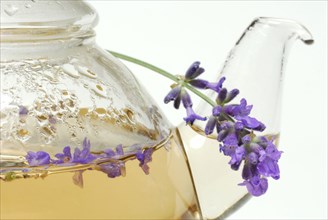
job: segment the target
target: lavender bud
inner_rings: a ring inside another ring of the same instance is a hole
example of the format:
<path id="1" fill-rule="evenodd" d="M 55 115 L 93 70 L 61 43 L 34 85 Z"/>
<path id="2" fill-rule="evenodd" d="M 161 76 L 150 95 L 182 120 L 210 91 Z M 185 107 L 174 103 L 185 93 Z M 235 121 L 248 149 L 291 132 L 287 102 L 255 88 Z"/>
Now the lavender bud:
<path id="1" fill-rule="evenodd" d="M 190 96 L 187 92 L 188 91 L 182 90 L 181 95 L 182 102 L 185 108 L 192 107 L 193 103 L 192 102 Z"/>
<path id="2" fill-rule="evenodd" d="M 175 109 L 179 109 L 181 102 L 181 96 L 178 96 L 174 101 L 174 107 Z"/>
<path id="3" fill-rule="evenodd" d="M 250 135 L 245 135 L 242 139 L 242 143 L 247 144 L 249 144 L 251 142 L 251 138 Z"/>
<path id="4" fill-rule="evenodd" d="M 205 71 L 203 68 L 199 67 L 200 63 L 201 62 L 197 61 L 195 62 L 190 66 L 185 75 L 185 78 L 188 79 L 193 79 L 197 77 Z"/>
<path id="5" fill-rule="evenodd" d="M 168 93 L 164 99 L 164 103 L 166 104 L 170 102 L 171 101 L 175 100 L 180 94 L 181 90 L 181 87 L 179 86 L 174 87 L 169 93 Z"/>
<path id="6" fill-rule="evenodd" d="M 208 121 L 205 128 L 205 134 L 207 135 L 212 134 L 215 126 L 217 122 L 217 121 L 216 117 L 211 116 Z"/>
<path id="7" fill-rule="evenodd" d="M 234 127 L 236 131 L 240 131 L 245 128 L 244 127 L 243 123 L 236 121 L 238 122 L 236 122 Z"/>
<path id="8" fill-rule="evenodd" d="M 205 80 L 200 79 L 197 79 L 189 81 L 189 85 L 190 84 L 195 87 L 198 88 L 203 89 L 207 89 L 208 87 L 209 82 Z"/>
<path id="9" fill-rule="evenodd" d="M 238 89 L 234 89 L 230 91 L 227 95 L 226 100 L 225 98 L 225 103 L 227 103 L 231 101 L 233 99 L 239 94 L 239 90 Z"/>
<path id="10" fill-rule="evenodd" d="M 217 140 L 220 142 L 221 142 L 226 138 L 229 133 L 229 131 L 228 130 L 222 129 L 218 134 Z"/>
<path id="11" fill-rule="evenodd" d="M 225 100 L 227 96 L 227 90 L 228 89 L 225 88 L 221 89 L 218 95 L 217 100 L 218 104 L 223 103 Z"/>
<path id="12" fill-rule="evenodd" d="M 213 116 L 219 116 L 222 111 L 222 107 L 218 105 L 219 106 L 215 106 L 212 111 Z"/>

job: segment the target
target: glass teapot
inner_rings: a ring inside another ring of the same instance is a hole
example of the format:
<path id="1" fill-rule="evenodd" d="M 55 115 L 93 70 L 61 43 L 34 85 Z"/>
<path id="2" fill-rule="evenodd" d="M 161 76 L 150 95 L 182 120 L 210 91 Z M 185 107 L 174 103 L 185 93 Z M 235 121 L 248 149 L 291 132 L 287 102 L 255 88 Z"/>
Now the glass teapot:
<path id="1" fill-rule="evenodd" d="M 1 218 L 9 219 L 212 219 L 224 217 L 250 197 L 245 188 L 236 186 L 241 181 L 238 173 L 229 171 L 228 160 L 217 154 L 217 141 L 203 134 L 202 126 L 196 123 L 191 127 L 182 124 L 177 128 L 172 127 L 160 110 L 126 67 L 116 57 L 96 46 L 93 28 L 97 22 L 97 14 L 87 3 L 79 1 L 1 1 L 1 102 L 0 117 L 1 147 L 0 152 Z M 255 114 L 267 125 L 266 133 L 278 135 L 281 86 L 287 54 L 292 42 L 297 38 L 310 45 L 313 41 L 311 35 L 304 27 L 293 21 L 271 18 L 257 18 L 247 28 L 228 57 L 219 75 L 228 75 L 227 85 L 231 88 L 237 87 L 248 100 L 256 106 Z M 210 115 L 211 108 L 205 104 L 198 107 L 198 112 L 203 115 Z"/>

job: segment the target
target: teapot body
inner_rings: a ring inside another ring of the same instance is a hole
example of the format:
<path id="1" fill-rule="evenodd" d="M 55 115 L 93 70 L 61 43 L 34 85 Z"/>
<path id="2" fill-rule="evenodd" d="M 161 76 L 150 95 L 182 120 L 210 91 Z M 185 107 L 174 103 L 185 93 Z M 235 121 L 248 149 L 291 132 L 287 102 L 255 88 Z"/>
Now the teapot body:
<path id="1" fill-rule="evenodd" d="M 41 1 L 29 3 L 27 8 L 24 1 L 3 1 L 1 5 L 1 98 L 0 176 L 1 180 L 1 218 L 63 219 L 74 218 L 82 219 L 135 218 L 188 218 L 200 216 L 196 195 L 186 157 L 179 138 L 160 110 L 156 106 L 151 98 L 143 89 L 129 70 L 117 59 L 96 45 L 92 27 L 97 23 L 97 15 L 90 6 L 82 2 L 60 1 Z M 47 155 L 43 160 L 39 159 L 39 155 Z M 13 8 L 18 10 L 10 13 Z"/>

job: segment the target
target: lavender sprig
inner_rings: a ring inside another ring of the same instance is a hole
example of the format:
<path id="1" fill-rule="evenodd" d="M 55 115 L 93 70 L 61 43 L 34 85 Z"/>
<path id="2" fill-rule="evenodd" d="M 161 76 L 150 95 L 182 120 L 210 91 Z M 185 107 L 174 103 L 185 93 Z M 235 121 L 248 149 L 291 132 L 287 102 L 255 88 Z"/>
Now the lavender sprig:
<path id="1" fill-rule="evenodd" d="M 267 191 L 268 185 L 267 177 L 271 177 L 279 180 L 280 174 L 278 163 L 282 152 L 278 151 L 272 140 L 268 140 L 265 136 L 255 136 L 254 131 L 262 132 L 266 128 L 264 124 L 255 118 L 249 116 L 253 106 L 247 104 L 246 98 L 241 99 L 239 104 L 229 104 L 239 93 L 239 89 L 234 89 L 230 91 L 223 87 L 223 83 L 226 77 L 222 77 L 218 82 L 211 82 L 201 79 L 195 79 L 204 72 L 204 68 L 200 67 L 200 62 L 196 61 L 189 68 L 184 76 L 179 83 L 167 95 L 164 99 L 165 104 L 174 101 L 174 107 L 179 108 L 181 99 L 187 111 L 187 116 L 184 120 L 191 125 L 197 120 L 205 120 L 208 118 L 197 115 L 191 108 L 192 104 L 191 98 L 184 88 L 186 84 L 199 89 L 209 89 L 217 92 L 217 97 L 213 106 L 212 113 L 208 120 L 204 130 L 206 135 L 211 135 L 216 128 L 220 152 L 231 158 L 229 164 L 233 170 L 238 170 L 243 161 L 244 163 L 242 173 L 243 182 L 238 185 L 245 186 L 249 192 L 254 196 L 258 196 L 262 195 Z"/>

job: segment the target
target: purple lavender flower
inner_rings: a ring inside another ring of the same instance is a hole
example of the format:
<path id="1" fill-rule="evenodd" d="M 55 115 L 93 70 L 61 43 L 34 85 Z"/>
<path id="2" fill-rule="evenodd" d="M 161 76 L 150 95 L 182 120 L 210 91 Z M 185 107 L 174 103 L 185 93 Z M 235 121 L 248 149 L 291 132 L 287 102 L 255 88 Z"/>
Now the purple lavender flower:
<path id="1" fill-rule="evenodd" d="M 125 163 L 121 161 L 114 161 L 116 162 L 111 162 L 103 164 L 100 165 L 100 170 L 105 173 L 106 173 L 109 178 L 114 178 L 123 175 L 125 171 Z"/>
<path id="2" fill-rule="evenodd" d="M 143 151 L 143 152 L 140 150 L 136 153 L 136 157 L 139 161 L 140 162 L 139 165 L 141 167 L 145 174 L 149 175 L 149 168 L 148 163 L 152 161 L 153 148 L 148 148 Z"/>
<path id="3" fill-rule="evenodd" d="M 186 72 L 185 77 L 185 78 L 191 80 L 189 79 L 193 79 L 197 77 L 205 71 L 201 66 L 200 68 L 200 63 L 199 61 L 195 61 L 188 69 Z"/>
<path id="4" fill-rule="evenodd" d="M 57 160 L 53 161 L 56 163 L 66 163 L 70 161 L 72 159 L 71 150 L 69 146 L 67 146 L 63 149 L 63 153 L 59 153 L 54 156 L 59 159 Z"/>
<path id="5" fill-rule="evenodd" d="M 234 127 L 235 127 L 233 122 L 227 121 L 222 121 L 218 129 L 219 132 L 218 133 L 217 139 L 219 142 L 223 142 L 224 144 L 233 145 L 237 145 L 238 143 L 239 133 L 237 132 L 236 131 Z"/>
<path id="6" fill-rule="evenodd" d="M 257 167 L 259 173 L 265 176 L 270 176 L 274 179 L 279 179 L 280 177 L 280 172 L 278 164 L 278 160 L 280 159 L 281 155 L 282 152 L 277 150 L 276 146 L 271 142 L 269 142 L 269 143 L 265 150 L 260 151 L 259 163 Z"/>
<path id="7" fill-rule="evenodd" d="M 181 98 L 180 96 L 181 90 L 181 86 L 177 86 L 175 87 L 165 96 L 164 101 L 165 104 L 169 103 L 171 101 L 179 100 L 179 102 L 174 102 L 174 106 L 177 110 L 179 107 Z"/>
<path id="8" fill-rule="evenodd" d="M 261 177 L 257 175 L 257 176 L 252 177 L 250 180 L 246 180 L 242 183 L 238 184 L 241 186 L 246 186 L 247 189 L 250 194 L 254 196 L 260 196 L 264 194 L 267 190 L 268 186 L 268 182 L 266 178 L 259 178 Z"/>
<path id="9" fill-rule="evenodd" d="M 233 104 L 235 105 L 228 105 L 224 106 L 224 111 L 228 114 L 234 117 L 242 117 L 247 116 L 249 115 L 251 111 L 253 106 L 251 105 L 247 105 L 247 101 L 243 98 L 241 100 L 239 105 Z"/>
<path id="10" fill-rule="evenodd" d="M 200 79 L 195 79 L 188 81 L 189 84 L 197 88 L 204 89 L 210 89 L 218 93 L 221 91 L 223 82 L 224 82 L 225 78 L 226 77 L 222 77 L 218 82 L 210 82 L 206 80 Z"/>
<path id="11" fill-rule="evenodd" d="M 228 92 L 226 88 L 222 88 L 218 93 L 218 95 L 216 101 L 218 104 L 224 103 L 224 102 L 227 97 Z"/>
<path id="12" fill-rule="evenodd" d="M 96 159 L 96 157 L 90 153 L 90 149 L 91 145 L 90 144 L 90 140 L 87 140 L 87 138 L 85 138 L 82 145 L 82 152 L 79 148 L 75 148 L 72 160 L 71 161 L 71 162 L 76 163 L 86 164 Z"/>
<path id="13" fill-rule="evenodd" d="M 188 107 L 192 107 L 193 105 L 192 100 L 191 102 L 191 98 L 187 91 L 184 88 L 181 92 L 181 98 L 184 108 L 187 109 Z"/>
<path id="14" fill-rule="evenodd" d="M 118 144 L 120 145 L 117 145 L 116 150 L 116 155 L 123 156 L 124 154 L 123 148 L 122 144 Z"/>
<path id="15" fill-rule="evenodd" d="M 106 157 L 111 158 L 115 156 L 116 154 L 113 149 L 110 148 L 105 150 L 104 151 L 106 155 Z"/>
<path id="16" fill-rule="evenodd" d="M 34 152 L 29 151 L 25 157 L 28 162 L 30 166 L 35 166 L 48 165 L 50 162 L 50 155 L 46 152 L 42 151 Z"/>
<path id="17" fill-rule="evenodd" d="M 218 93 L 219 93 L 222 88 L 222 85 L 225 80 L 225 77 L 222 77 L 218 82 L 212 83 L 208 83 L 206 87 L 206 89 L 210 89 Z"/>
<path id="18" fill-rule="evenodd" d="M 203 117 L 195 113 L 193 109 L 191 108 L 193 107 L 187 107 L 186 109 L 187 113 L 187 117 L 183 118 L 186 122 L 188 124 L 193 125 L 194 121 L 197 120 L 205 121 L 206 119 L 206 117 Z"/>
<path id="19" fill-rule="evenodd" d="M 214 129 L 218 123 L 218 121 L 217 117 L 213 116 L 210 116 L 205 127 L 205 134 L 208 135 L 213 133 Z"/>
<path id="20" fill-rule="evenodd" d="M 234 170 L 238 170 L 240 165 L 242 161 L 245 157 L 246 152 L 243 146 L 238 146 L 240 147 L 236 147 L 234 153 L 229 156 L 231 156 L 231 160 L 229 161 L 229 165 L 230 164 L 232 169 Z"/>
<path id="21" fill-rule="evenodd" d="M 228 93 L 226 99 L 223 101 L 226 103 L 230 102 L 232 100 L 239 94 L 239 90 L 238 89 L 234 89 L 229 92 Z"/>
<path id="22" fill-rule="evenodd" d="M 244 180 L 248 180 L 259 174 L 257 170 L 257 165 L 251 162 L 255 162 L 253 160 L 249 158 L 249 156 L 252 157 L 254 156 L 254 154 L 250 154 L 246 156 L 246 158 L 242 172 L 242 177 Z"/>
<path id="23" fill-rule="evenodd" d="M 205 80 L 199 79 L 194 79 L 196 80 L 192 80 L 188 81 L 188 83 L 197 88 L 203 89 L 207 89 L 208 87 L 209 82 Z"/>
<path id="24" fill-rule="evenodd" d="M 256 119 L 249 116 L 245 116 L 241 117 L 234 117 L 238 120 L 244 125 L 244 127 L 254 130 L 259 131 L 264 131 L 266 127 L 264 124 Z"/>
<path id="25" fill-rule="evenodd" d="M 264 124 L 256 119 L 252 117 L 248 116 L 249 115 L 251 111 L 253 106 L 251 105 L 247 105 L 247 101 L 244 99 L 243 98 L 240 102 L 240 105 L 225 105 L 224 108 L 224 112 L 229 115 L 233 117 L 238 121 L 242 123 L 243 127 L 245 127 L 253 130 L 262 131 L 266 128 Z"/>
<path id="26" fill-rule="evenodd" d="M 111 158 L 113 157 L 118 158 L 124 155 L 124 152 L 122 144 L 120 144 L 116 146 L 115 151 L 112 149 L 111 148 L 104 150 L 104 154 L 105 153 L 107 158 Z"/>

